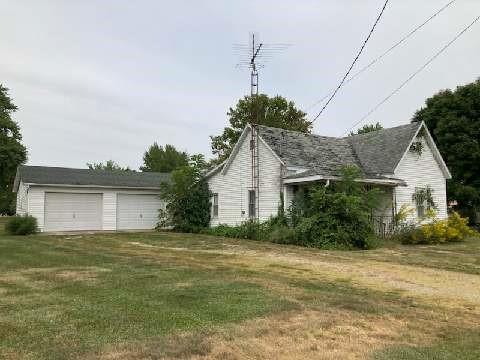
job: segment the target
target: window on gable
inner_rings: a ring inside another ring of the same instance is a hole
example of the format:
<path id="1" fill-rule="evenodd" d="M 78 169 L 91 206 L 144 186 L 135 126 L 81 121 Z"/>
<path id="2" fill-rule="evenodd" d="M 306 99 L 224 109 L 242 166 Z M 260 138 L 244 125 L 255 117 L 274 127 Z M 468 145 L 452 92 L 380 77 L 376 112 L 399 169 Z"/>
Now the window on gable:
<path id="1" fill-rule="evenodd" d="M 219 193 L 214 193 L 213 196 L 213 216 L 218 216 L 219 212 L 218 194 Z"/>
<path id="2" fill-rule="evenodd" d="M 253 218 L 254 217 L 256 216 L 256 195 L 255 190 L 249 190 L 249 217 Z"/>

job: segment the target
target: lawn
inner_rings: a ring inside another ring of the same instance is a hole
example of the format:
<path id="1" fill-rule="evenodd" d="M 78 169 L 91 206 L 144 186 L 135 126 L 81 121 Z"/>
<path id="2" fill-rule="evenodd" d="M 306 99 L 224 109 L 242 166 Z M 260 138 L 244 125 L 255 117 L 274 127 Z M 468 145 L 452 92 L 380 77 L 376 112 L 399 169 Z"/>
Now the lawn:
<path id="1" fill-rule="evenodd" d="M 480 241 L 473 239 L 464 243 L 440 246 L 414 247 L 392 246 L 374 251 L 362 252 L 324 251 L 250 241 L 171 233 L 138 233 L 13 237 L 0 233 L 0 358 L 11 359 L 269 359 L 480 359 Z"/>

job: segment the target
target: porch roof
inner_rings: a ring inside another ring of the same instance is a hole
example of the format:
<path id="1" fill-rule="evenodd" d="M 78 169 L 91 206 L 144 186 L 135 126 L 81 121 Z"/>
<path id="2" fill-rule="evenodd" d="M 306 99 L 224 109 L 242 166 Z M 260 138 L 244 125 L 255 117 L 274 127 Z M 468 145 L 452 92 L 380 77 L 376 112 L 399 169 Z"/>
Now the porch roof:
<path id="1" fill-rule="evenodd" d="M 314 182 L 325 180 L 337 181 L 342 179 L 338 176 L 327 176 L 316 174 L 315 170 L 308 170 L 303 172 L 302 172 L 283 177 L 283 184 L 294 184 Z M 407 186 L 404 180 L 393 178 L 389 178 L 381 176 L 369 176 L 358 179 L 357 181 L 362 183 L 373 184 L 388 186 Z"/>

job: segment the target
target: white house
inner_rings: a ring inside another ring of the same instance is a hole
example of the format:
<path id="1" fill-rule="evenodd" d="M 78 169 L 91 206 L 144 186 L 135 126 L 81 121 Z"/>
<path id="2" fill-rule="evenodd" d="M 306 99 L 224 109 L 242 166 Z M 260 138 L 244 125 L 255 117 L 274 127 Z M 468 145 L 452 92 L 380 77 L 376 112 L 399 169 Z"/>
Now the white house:
<path id="1" fill-rule="evenodd" d="M 383 188 L 388 197 L 385 208 L 380 211 L 385 227 L 404 204 L 416 210 L 410 214 L 409 221 L 417 221 L 424 215 L 425 205 L 414 200 L 413 195 L 421 189 L 430 189 L 439 218 L 447 218 L 446 182 L 451 176 L 424 122 L 410 124 L 342 138 L 326 137 L 258 125 L 252 144 L 251 127 L 247 126 L 242 133 L 229 158 L 207 174 L 210 189 L 213 193 L 213 200 L 211 225 L 225 224 L 234 225 L 257 216 L 261 222 L 277 214 L 283 196 L 284 207 L 288 208 L 297 189 L 301 186 L 315 182 L 328 183 L 339 179 L 339 170 L 346 165 L 356 165 L 362 172 L 362 182 Z M 257 152 L 258 166 L 258 194 L 252 181 L 252 152 L 253 144 Z"/>
<path id="2" fill-rule="evenodd" d="M 153 229 L 158 221 L 158 209 L 166 207 L 159 197 L 160 182 L 169 181 L 169 174 L 114 171 L 101 171 L 97 170 L 34 166 L 20 166 L 17 171 L 13 190 L 17 193 L 17 203 L 16 214 L 21 215 L 28 214 L 37 218 L 40 231 L 101 230 Z"/>

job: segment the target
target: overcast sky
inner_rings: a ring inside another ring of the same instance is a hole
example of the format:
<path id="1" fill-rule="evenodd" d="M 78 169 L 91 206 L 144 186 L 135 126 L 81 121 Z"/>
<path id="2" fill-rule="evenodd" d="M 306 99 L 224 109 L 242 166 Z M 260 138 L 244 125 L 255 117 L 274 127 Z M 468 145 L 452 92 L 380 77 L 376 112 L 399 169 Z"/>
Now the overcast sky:
<path id="1" fill-rule="evenodd" d="M 19 123 L 29 152 L 29 164 L 76 167 L 85 167 L 85 163 L 111 159 L 135 169 L 141 165 L 143 152 L 153 142 L 174 144 L 179 149 L 211 156 L 209 135 L 218 134 L 227 123 L 226 111 L 249 91 L 249 73 L 235 68 L 237 58 L 232 49 L 233 43 L 248 43 L 250 32 L 257 32 L 264 43 L 290 43 L 291 47 L 275 56 L 260 73 L 260 92 L 270 95 L 279 94 L 294 101 L 301 109 L 311 105 L 337 84 L 350 64 L 378 14 L 385 0 L 193 1 L 44 1 L 0 0 L 0 82 L 8 87 L 19 110 L 14 116 Z M 480 13 L 480 0 L 458 0 L 406 43 L 342 90 L 314 125 L 314 133 L 339 136 L 394 89 Z M 378 121 L 386 127 L 407 123 L 428 97 L 437 91 L 473 81 L 480 76 L 480 21 L 407 86 L 371 116 L 366 122 Z M 450 0 L 391 0 L 381 20 L 357 65 L 358 70 Z M 312 118 L 321 108 L 317 106 L 309 114 Z"/>

